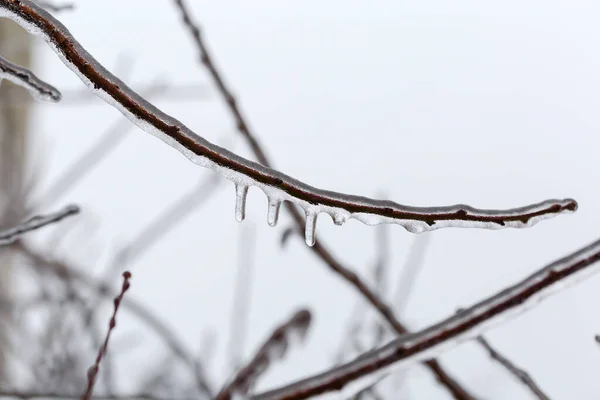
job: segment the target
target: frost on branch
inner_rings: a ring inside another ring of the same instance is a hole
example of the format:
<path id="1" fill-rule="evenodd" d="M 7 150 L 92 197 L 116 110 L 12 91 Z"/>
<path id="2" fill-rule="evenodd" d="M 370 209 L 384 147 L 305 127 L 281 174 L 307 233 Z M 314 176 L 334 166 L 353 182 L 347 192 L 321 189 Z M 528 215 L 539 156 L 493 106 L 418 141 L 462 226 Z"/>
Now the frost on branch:
<path id="1" fill-rule="evenodd" d="M 56 102 L 60 101 L 61 97 L 61 93 L 55 88 L 40 79 L 28 69 L 15 64 L 0 56 L 0 81 L 3 79 L 7 79 L 16 84 L 26 89 L 36 100 Z"/>
<path id="2" fill-rule="evenodd" d="M 243 158 L 206 140 L 192 131 L 180 122 L 152 105 L 104 68 L 78 43 L 64 26 L 47 12 L 29 0 L 0 0 L 0 16 L 11 18 L 31 33 L 43 37 L 66 65 L 92 90 L 105 101 L 120 111 L 141 129 L 157 137 L 180 152 L 197 165 L 208 168 L 234 182 L 236 189 L 236 201 L 235 216 L 240 221 L 244 219 L 246 194 L 250 186 L 260 187 L 268 198 L 268 223 L 274 226 L 277 221 L 279 206 L 283 201 L 289 201 L 304 209 L 306 216 L 306 241 L 310 246 L 314 241 L 318 214 L 327 213 L 337 225 L 342 225 L 346 220 L 353 218 L 370 225 L 385 223 L 399 224 L 409 231 L 415 233 L 450 227 L 498 229 L 509 227 L 518 228 L 529 227 L 542 220 L 564 212 L 576 211 L 577 203 L 571 199 L 545 201 L 537 204 L 506 210 L 491 210 L 479 209 L 464 205 L 437 207 L 416 207 L 358 196 L 317 189 L 280 172 Z"/>
<path id="3" fill-rule="evenodd" d="M 404 335 L 380 348 L 364 354 L 352 361 L 323 373 L 302 380 L 293 384 L 255 396 L 253 400 L 298 400 L 338 390 L 342 391 L 345 398 L 360 391 L 395 370 L 424 360 L 436 358 L 443 352 L 465 341 L 476 338 L 494 326 L 535 306 L 547 297 L 599 271 L 600 262 L 600 239 L 593 243 L 543 268 L 516 284 L 444 320 L 420 331 Z"/>

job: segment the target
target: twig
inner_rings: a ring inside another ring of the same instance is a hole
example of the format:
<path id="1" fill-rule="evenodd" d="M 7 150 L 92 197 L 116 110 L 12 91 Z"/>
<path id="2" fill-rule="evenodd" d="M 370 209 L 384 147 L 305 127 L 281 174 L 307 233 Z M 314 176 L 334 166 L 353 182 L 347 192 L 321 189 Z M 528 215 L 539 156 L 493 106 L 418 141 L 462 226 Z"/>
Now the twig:
<path id="1" fill-rule="evenodd" d="M 81 395 L 77 394 L 44 392 L 42 391 L 38 392 L 14 390 L 5 390 L 7 391 L 0 390 L 0 399 L 4 398 L 25 400 L 44 399 L 54 399 L 59 400 L 74 399 L 80 399 Z M 101 395 L 95 394 L 93 397 L 94 400 L 193 400 L 193 398 L 185 398 L 177 399 L 160 397 L 147 393 L 141 393 L 137 394 L 117 395 Z"/>
<path id="2" fill-rule="evenodd" d="M 192 35 L 199 51 L 201 60 L 211 75 L 236 122 L 238 130 L 247 141 L 259 162 L 264 166 L 271 167 L 270 162 L 255 136 L 249 129 L 248 125 L 245 121 L 230 90 L 226 87 L 222 78 L 214 65 L 200 34 L 200 30 L 197 23 L 193 23 L 183 2 L 175 0 L 182 14 L 186 26 Z M 311 249 L 329 268 L 356 289 L 382 316 L 398 334 L 407 333 L 407 329 L 397 320 L 392 310 L 352 271 L 340 263 L 327 248 L 318 242 Z M 470 400 L 475 399 L 457 381 L 444 370 L 436 360 L 429 360 L 424 363 L 433 373 L 440 384 L 446 387 L 455 399 Z M 301 231 L 305 223 L 304 219 L 296 208 L 289 203 L 285 203 L 286 208 L 292 216 L 298 230 Z M 283 235 L 282 242 L 283 247 L 288 236 Z"/>
<path id="3" fill-rule="evenodd" d="M 123 274 L 123 282 L 121 291 L 114 300 L 114 308 L 112 316 L 109 323 L 109 328 L 107 331 L 104 342 L 99 350 L 94 364 L 89 369 L 87 373 L 88 383 L 86 390 L 82 396 L 82 400 L 91 400 L 93 390 L 99 370 L 100 364 L 107 351 L 110 336 L 116 325 L 116 317 L 119 307 L 124 296 L 130 285 L 129 281 L 131 277 L 131 273 L 126 270 Z"/>
<path id="4" fill-rule="evenodd" d="M 247 335 L 248 321 L 252 296 L 252 283 L 254 275 L 255 248 L 256 240 L 254 225 L 248 225 L 248 229 L 241 230 L 241 236 L 239 241 L 238 260 L 233 301 L 233 305 L 231 315 L 231 326 L 228 347 L 228 356 L 227 360 L 231 369 L 234 370 L 239 367 L 239 363 L 243 354 L 245 341 Z"/>
<path id="5" fill-rule="evenodd" d="M 246 193 L 249 186 L 257 186 L 264 191 L 269 199 L 269 208 L 278 210 L 282 201 L 294 203 L 304 209 L 306 216 L 305 238 L 308 245 L 314 244 L 317 217 L 319 213 L 328 213 L 337 224 L 342 224 L 351 217 L 367 224 L 392 223 L 398 224 L 411 232 L 422 232 L 448 227 L 499 229 L 508 227 L 519 228 L 529 227 L 540 221 L 562 213 L 576 211 L 577 203 L 571 199 L 544 201 L 533 205 L 506 210 L 486 210 L 464 205 L 437 207 L 415 207 L 353 195 L 349 195 L 315 188 L 280 172 L 246 159 L 212 143 L 195 133 L 179 121 L 163 112 L 148 102 L 111 73 L 89 54 L 63 25 L 45 10 L 28 0 L 0 0 L 0 16 L 11 18 L 29 31 L 42 37 L 58 55 L 61 60 L 96 94 L 125 115 L 141 129 L 156 136 L 180 152 L 193 162 L 216 172 L 235 183 L 238 193 Z M 245 195 L 239 195 L 236 204 L 236 215 L 241 219 L 245 205 Z M 199 30 L 191 24 L 181 1 L 176 0 L 184 16 L 186 22 L 199 38 Z"/>
<path id="6" fill-rule="evenodd" d="M 416 281 L 417 275 L 421 271 L 425 257 L 426 252 L 432 237 L 430 234 L 415 236 L 396 286 L 394 298 L 392 302 L 395 311 L 399 314 L 403 312 L 408 302 Z"/>
<path id="7" fill-rule="evenodd" d="M 258 350 L 245 367 L 241 368 L 232 380 L 219 393 L 216 397 L 216 400 L 230 400 L 237 394 L 244 396 L 247 395 L 256 382 L 274 362 L 281 360 L 286 354 L 294 339 L 304 339 L 311 322 L 311 314 L 307 309 L 302 309 L 294 314 L 291 318 L 276 329 Z"/>
<path id="8" fill-rule="evenodd" d="M 0 246 L 10 244 L 14 242 L 24 234 L 54 223 L 58 222 L 68 217 L 76 214 L 80 211 L 78 207 L 74 205 L 69 205 L 61 210 L 51 214 L 35 216 L 24 222 L 16 226 L 0 231 Z"/>
<path id="9" fill-rule="evenodd" d="M 38 78 L 33 72 L 26 68 L 13 63 L 0 56 L 0 80 L 7 79 L 16 84 L 26 89 L 36 100 L 56 102 L 60 101 L 61 97 L 61 93 L 54 87 Z"/>
<path id="10" fill-rule="evenodd" d="M 476 339 L 486 350 L 491 358 L 495 360 L 508 370 L 513 376 L 519 380 L 540 400 L 551 400 L 541 389 L 526 371 L 518 367 L 508 359 L 501 354 L 489 344 L 489 342 L 483 337 L 481 336 Z"/>
<path id="11" fill-rule="evenodd" d="M 57 12 L 74 10 L 76 6 L 72 3 L 56 4 L 46 1 L 37 1 L 37 4 L 42 7 L 52 12 Z"/>
<path id="12" fill-rule="evenodd" d="M 383 375 L 421 360 L 437 356 L 442 352 L 465 341 L 479 336 L 494 326 L 537 305 L 548 296 L 596 272 L 598 268 L 587 268 L 600 261 L 600 240 L 591 244 L 541 269 L 520 282 L 436 324 L 415 333 L 405 335 L 374 351 L 365 354 L 350 362 L 325 372 L 256 396 L 255 400 L 277 399 L 282 400 L 297 400 L 332 391 L 346 389 L 354 393 L 371 384 Z"/>
<path id="13" fill-rule="evenodd" d="M 131 298 L 125 298 L 122 304 L 126 308 L 153 330 L 171 352 L 190 368 L 191 373 L 195 376 L 197 385 L 207 397 L 212 398 L 212 390 L 208 382 L 203 375 L 199 374 L 196 368 L 196 363 L 191 357 L 192 352 L 186 348 L 183 343 L 171 329 L 153 313 L 142 304 Z M 79 268 L 72 267 L 64 263 L 57 260 L 50 260 L 44 257 L 30 247 L 22 243 L 16 243 L 17 249 L 21 251 L 24 255 L 32 259 L 35 265 L 44 265 L 43 270 L 50 272 L 63 279 L 67 280 L 75 280 L 83 284 L 97 293 L 97 295 L 107 298 L 111 298 L 111 287 L 105 283 L 96 281 L 92 278 L 88 276 Z"/>

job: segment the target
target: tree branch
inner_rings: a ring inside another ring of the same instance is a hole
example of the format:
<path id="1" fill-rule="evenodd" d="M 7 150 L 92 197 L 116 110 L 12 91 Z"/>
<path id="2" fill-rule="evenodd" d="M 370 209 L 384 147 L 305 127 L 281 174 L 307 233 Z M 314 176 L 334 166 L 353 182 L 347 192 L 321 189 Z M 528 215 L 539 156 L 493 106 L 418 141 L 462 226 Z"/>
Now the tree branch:
<path id="1" fill-rule="evenodd" d="M 35 216 L 24 222 L 13 227 L 0 231 L 0 246 L 11 244 L 21 237 L 24 234 L 40 228 L 60 221 L 68 217 L 79 213 L 79 208 L 74 205 L 70 205 L 57 212 L 51 214 Z"/>
<path id="2" fill-rule="evenodd" d="M 434 325 L 415 333 L 405 335 L 374 351 L 366 353 L 348 363 L 292 384 L 255 396 L 253 400 L 297 400 L 332 391 L 350 389 L 350 393 L 355 393 L 392 371 L 415 362 L 433 357 L 450 348 L 466 340 L 476 338 L 495 325 L 538 304 L 548 296 L 557 292 L 564 287 L 596 272 L 598 268 L 587 268 L 600 261 L 600 240 L 591 244 L 541 269 L 520 282 Z"/>
<path id="3" fill-rule="evenodd" d="M 182 153 L 194 163 L 212 170 L 234 182 L 240 193 L 255 185 L 262 189 L 275 207 L 285 201 L 293 203 L 303 208 L 307 218 L 305 234 L 308 246 L 313 244 L 316 220 L 319 213 L 328 213 L 336 224 L 342 224 L 351 217 L 367 224 L 395 223 L 414 233 L 433 230 L 445 227 L 455 227 L 497 229 L 508 227 L 520 228 L 529 227 L 543 219 L 549 218 L 561 213 L 576 210 L 577 204 L 573 199 L 547 200 L 533 205 L 505 210 L 486 210 L 464 205 L 436 207 L 411 207 L 388 201 L 376 200 L 360 196 L 343 194 L 315 188 L 280 172 L 241 157 L 209 142 L 189 129 L 179 121 L 163 112 L 145 100 L 101 65 L 78 43 L 65 26 L 40 7 L 28 0 L 0 0 L 0 15 L 12 19 L 33 34 L 39 35 L 47 42 L 60 58 L 87 86 L 108 103 L 120 111 L 141 129 L 154 135 Z M 237 210 L 244 208 L 243 196 L 238 196 Z M 244 213 L 236 213 L 239 217 Z"/>
<path id="4" fill-rule="evenodd" d="M 245 367 L 241 368 L 232 380 L 220 391 L 214 400 L 230 400 L 238 395 L 243 397 L 247 395 L 256 382 L 267 370 L 273 363 L 283 358 L 286 354 L 288 349 L 295 339 L 302 339 L 304 338 L 312 320 L 311 314 L 307 309 L 302 309 L 294 314 L 290 319 L 275 329 L 274 331 L 259 349 Z"/>
<path id="5" fill-rule="evenodd" d="M 510 373 L 519 380 L 540 400 L 551 400 L 542 390 L 526 371 L 518 367 L 492 347 L 486 339 L 481 336 L 476 339 L 486 350 L 491 358 L 500 364 Z"/>
<path id="6" fill-rule="evenodd" d="M 182 1 L 175 0 L 175 4 L 179 7 L 185 24 L 192 35 L 199 51 L 201 61 L 208 70 L 212 77 L 236 122 L 238 130 L 247 141 L 259 162 L 263 165 L 271 168 L 271 164 L 256 137 L 250 130 L 232 94 L 225 85 L 210 56 L 200 34 L 200 29 L 197 23 L 192 22 L 189 12 Z M 396 318 L 392 309 L 352 271 L 341 264 L 328 249 L 318 242 L 310 250 L 335 273 L 356 289 L 380 314 L 392 327 L 397 334 L 404 334 L 409 331 Z M 471 395 L 448 373 L 441 366 L 436 360 L 429 360 L 424 363 L 432 372 L 440 384 L 447 388 L 454 398 L 460 400 L 474 400 L 475 398 Z M 289 203 L 284 204 L 290 213 L 299 231 L 301 231 L 305 223 L 299 211 Z M 238 196 L 246 197 L 247 190 L 238 190 Z M 243 218 L 243 207 L 240 212 Z M 285 241 L 282 236 L 282 246 Z"/>
<path id="7" fill-rule="evenodd" d="M 36 100 L 56 102 L 60 101 L 61 97 L 61 93 L 54 87 L 38 78 L 33 72 L 26 68 L 13 63 L 6 59 L 0 56 L 0 81 L 3 79 L 7 79 L 16 84 L 26 89 Z"/>

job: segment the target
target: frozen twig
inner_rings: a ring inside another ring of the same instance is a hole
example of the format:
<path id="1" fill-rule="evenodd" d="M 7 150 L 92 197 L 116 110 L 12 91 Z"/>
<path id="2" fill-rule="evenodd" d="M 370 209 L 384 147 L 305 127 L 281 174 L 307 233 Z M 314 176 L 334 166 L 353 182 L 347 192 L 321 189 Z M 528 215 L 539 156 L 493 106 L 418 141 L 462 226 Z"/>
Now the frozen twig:
<path id="1" fill-rule="evenodd" d="M 486 350 L 491 358 L 495 360 L 510 372 L 513 376 L 519 380 L 540 400 L 551 400 L 541 389 L 526 371 L 518 367 L 492 347 L 486 339 L 482 337 L 478 337 L 477 340 Z"/>
<path id="2" fill-rule="evenodd" d="M 192 22 L 188 11 L 183 2 L 175 0 L 175 4 L 179 7 L 185 24 L 192 35 L 200 53 L 200 59 L 211 75 L 236 122 L 237 128 L 240 133 L 247 141 L 260 164 L 271 168 L 271 164 L 256 137 L 250 130 L 230 90 L 225 86 L 224 81 L 214 65 L 200 34 L 198 24 Z M 401 334 L 407 333 L 407 329 L 397 320 L 392 309 L 353 272 L 340 263 L 328 249 L 317 241 L 315 245 L 311 248 L 314 254 L 322 260 L 329 268 L 357 290 L 381 315 L 392 327 L 396 333 Z M 454 398 L 460 400 L 471 400 L 475 399 L 435 360 L 429 360 L 424 363 L 432 372 L 440 384 L 447 388 Z M 284 204 L 290 213 L 298 230 L 301 231 L 305 223 L 304 219 L 298 210 L 288 202 Z M 287 230 L 282 237 L 282 247 L 293 230 Z M 244 196 L 246 192 L 242 190 L 240 194 Z M 243 208 L 239 211 L 243 213 Z"/>
<path id="3" fill-rule="evenodd" d="M 87 374 L 88 382 L 87 387 L 81 399 L 84 400 L 91 400 L 94 387 L 99 370 L 100 364 L 107 352 L 109 340 L 112 332 L 116 326 L 116 316 L 121 303 L 126 292 L 129 289 L 130 285 L 129 281 L 131 277 L 131 273 L 126 270 L 123 274 L 123 284 L 120 293 L 114 299 L 114 307 L 112 316 L 109 323 L 109 327 L 106 334 L 104 342 L 99 350 L 94 364 L 88 369 Z"/>
<path id="4" fill-rule="evenodd" d="M 46 400 L 50 399 L 55 400 L 79 400 L 82 396 L 78 394 L 61 393 L 57 392 L 56 393 L 39 391 L 4 390 L 0 390 L 0 399 L 8 399 L 31 400 L 42 399 Z M 186 398 L 176 399 L 157 396 L 147 393 L 136 393 L 138 394 L 116 395 L 101 395 L 95 394 L 93 397 L 94 400 L 194 400 L 191 398 Z"/>
<path id="5" fill-rule="evenodd" d="M 61 98 L 61 94 L 57 89 L 40 79 L 32 72 L 26 68 L 13 63 L 0 56 L 0 79 L 7 79 L 16 84 L 26 89 L 36 100 L 45 101 L 58 102 Z"/>
<path id="6" fill-rule="evenodd" d="M 307 309 L 302 309 L 294 314 L 290 319 L 278 327 L 274 331 L 245 366 L 239 370 L 232 380 L 222 389 L 216 397 L 216 400 L 230 400 L 237 395 L 246 396 L 258 380 L 274 362 L 281 360 L 286 354 L 290 346 L 296 344 L 295 342 L 304 338 L 311 323 L 311 314 Z"/>
<path id="7" fill-rule="evenodd" d="M 392 371 L 419 361 L 437 356 L 444 351 L 466 340 L 476 338 L 492 327 L 534 306 L 547 297 L 597 271 L 597 263 L 600 259 L 600 240 L 591 244 L 539 270 L 520 282 L 436 324 L 417 332 L 405 335 L 374 351 L 367 353 L 348 363 L 300 381 L 256 396 L 255 400 L 277 399 L 282 400 L 298 400 L 328 392 L 339 390 L 349 391 L 355 393 Z"/>
<path id="8" fill-rule="evenodd" d="M 35 216 L 16 226 L 4 230 L 0 230 L 0 246 L 10 244 L 14 242 L 24 234 L 54 223 L 58 222 L 68 217 L 79 213 L 79 208 L 74 205 L 70 205 L 57 212 L 51 214 Z"/>
<path id="9" fill-rule="evenodd" d="M 520 228 L 529 227 L 543 219 L 549 218 L 561 213 L 575 211 L 578 205 L 573 199 L 547 200 L 533 205 L 505 210 L 484 210 L 465 205 L 434 207 L 420 207 L 406 206 L 390 201 L 377 200 L 355 195 L 349 195 L 315 188 L 273 169 L 241 157 L 206 140 L 175 119 L 148 102 L 111 73 L 89 54 L 60 22 L 40 7 L 28 0 L 0 0 L 0 15 L 12 19 L 33 34 L 41 36 L 57 54 L 62 61 L 91 89 L 100 97 L 120 111 L 141 129 L 157 137 L 180 152 L 193 162 L 216 172 L 235 183 L 238 194 L 245 194 L 250 186 L 256 186 L 262 189 L 269 199 L 270 221 L 276 222 L 279 205 L 284 201 L 293 203 L 303 208 L 306 215 L 305 239 L 308 245 L 314 244 L 317 218 L 320 213 L 328 213 L 339 226 L 351 217 L 367 224 L 395 223 L 414 233 L 433 230 L 445 227 L 459 227 L 497 229 L 508 227 Z M 236 215 L 241 221 L 245 204 L 245 195 L 238 195 L 236 206 Z M 194 29 L 187 13 L 183 13 L 187 25 Z M 199 37 L 199 30 L 195 27 L 194 35 Z M 182 2 L 178 1 L 181 10 L 185 10 Z M 203 51 L 203 60 L 208 56 Z"/>
<path id="10" fill-rule="evenodd" d="M 37 4 L 42 7 L 49 11 L 54 12 L 68 11 L 73 10 L 75 9 L 75 5 L 72 3 L 57 4 L 46 1 L 37 1 Z"/>

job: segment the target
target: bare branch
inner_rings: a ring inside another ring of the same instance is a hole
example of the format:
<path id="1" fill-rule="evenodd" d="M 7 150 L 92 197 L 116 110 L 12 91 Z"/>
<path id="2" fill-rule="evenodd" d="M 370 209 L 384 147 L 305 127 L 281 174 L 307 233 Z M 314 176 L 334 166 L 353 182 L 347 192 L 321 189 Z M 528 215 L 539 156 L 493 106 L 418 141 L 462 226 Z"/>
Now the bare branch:
<path id="1" fill-rule="evenodd" d="M 109 323 L 109 328 L 107 331 L 104 342 L 100 348 L 94 364 L 89 369 L 87 373 L 88 381 L 87 387 L 82 397 L 82 400 L 91 400 L 94 387 L 99 370 L 100 364 L 107 351 L 109 339 L 113 330 L 116 326 L 116 316 L 120 305 L 126 291 L 129 289 L 130 285 L 129 281 L 131 277 L 131 273 L 127 271 L 123 273 L 123 282 L 121 291 L 114 300 L 114 308 L 112 316 Z"/>
<path id="2" fill-rule="evenodd" d="M 13 63 L 0 56 L 0 79 L 7 79 L 16 84 L 26 89 L 36 100 L 56 102 L 60 101 L 61 97 L 61 93 L 54 87 L 38 78 L 33 72 L 26 68 Z"/>
<path id="3" fill-rule="evenodd" d="M 245 367 L 241 368 L 232 380 L 219 393 L 216 397 L 216 400 L 229 400 L 237 394 L 244 396 L 248 393 L 258 380 L 274 362 L 281 360 L 286 354 L 289 347 L 297 339 L 303 339 L 310 325 L 312 317 L 310 311 L 303 309 L 294 314 L 291 319 L 279 326 L 270 336 L 258 350 Z"/>
<path id="4" fill-rule="evenodd" d="M 35 216 L 24 222 L 16 226 L 0 231 L 0 246 L 10 244 L 14 242 L 24 234 L 38 229 L 50 224 L 56 223 L 68 217 L 79 213 L 79 208 L 74 205 L 69 205 L 61 210 L 51 214 Z"/>
<path id="5" fill-rule="evenodd" d="M 195 377 L 197 385 L 203 393 L 212 399 L 212 390 L 204 376 L 198 373 L 196 363 L 191 357 L 192 353 L 169 327 L 153 313 L 142 304 L 131 298 L 125 298 L 122 304 L 157 334 L 169 350 L 187 366 Z M 107 298 L 111 298 L 112 288 L 107 284 L 102 282 L 98 282 L 85 274 L 80 268 L 73 267 L 57 260 L 50 260 L 44 257 L 30 247 L 20 242 L 15 245 L 26 256 L 32 259 L 36 265 L 40 265 L 44 266 L 43 270 L 50 272 L 63 279 L 67 280 L 75 280 L 81 283 L 95 292 L 100 296 Z"/>
<path id="6" fill-rule="evenodd" d="M 442 352 L 466 340 L 476 338 L 492 327 L 535 306 L 548 296 L 585 277 L 597 272 L 597 268 L 587 268 L 600 261 L 600 240 L 591 244 L 541 269 L 520 282 L 434 325 L 415 333 L 404 335 L 379 349 L 365 354 L 350 362 L 325 372 L 284 387 L 258 395 L 255 400 L 277 399 L 282 400 L 301 399 L 336 390 L 349 389 L 353 394 L 375 382 L 379 377 L 399 368 L 407 366 L 415 362 L 437 356 Z"/>
<path id="7" fill-rule="evenodd" d="M 450 227 L 498 229 L 509 227 L 520 228 L 529 227 L 542 220 L 564 212 L 576 211 L 577 204 L 573 199 L 549 200 L 528 206 L 504 210 L 486 210 L 464 205 L 437 207 L 415 207 L 353 195 L 349 195 L 315 188 L 280 172 L 241 157 L 204 139 L 177 120 L 152 105 L 107 70 L 84 49 L 61 23 L 40 7 L 28 0 L 0 0 L 0 15 L 12 19 L 30 32 L 44 38 L 59 57 L 82 81 L 100 97 L 124 114 L 141 129 L 154 135 L 180 152 L 193 162 L 216 172 L 235 183 L 239 193 L 250 186 L 257 186 L 265 192 L 273 209 L 284 201 L 293 203 L 303 208 L 306 215 L 305 237 L 308 245 L 313 245 L 317 216 L 321 213 L 328 213 L 336 224 L 342 224 L 351 217 L 367 224 L 395 223 L 414 233 Z M 237 210 L 244 207 L 238 196 Z M 181 10 L 185 10 L 182 2 L 178 1 Z M 183 15 L 189 21 L 188 13 Z M 199 38 L 199 31 L 194 32 Z M 239 217 L 244 213 L 236 213 Z"/>
<path id="8" fill-rule="evenodd" d="M 495 360 L 508 370 L 513 376 L 519 380 L 540 400 L 551 400 L 541 389 L 526 371 L 518 367 L 492 347 L 486 339 L 482 337 L 478 337 L 477 340 L 486 350 L 491 358 Z"/>

